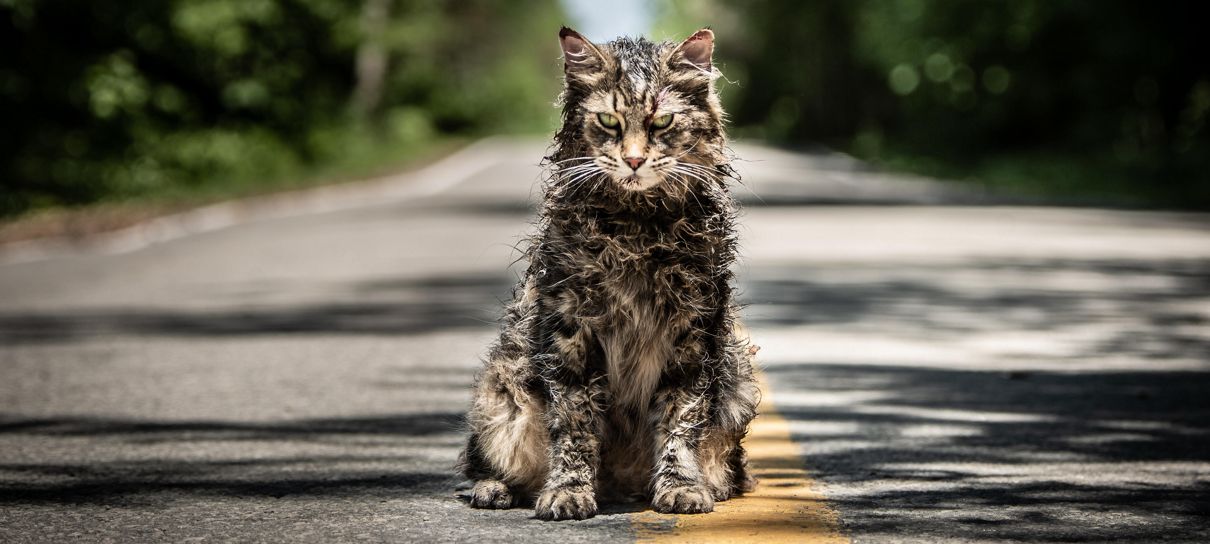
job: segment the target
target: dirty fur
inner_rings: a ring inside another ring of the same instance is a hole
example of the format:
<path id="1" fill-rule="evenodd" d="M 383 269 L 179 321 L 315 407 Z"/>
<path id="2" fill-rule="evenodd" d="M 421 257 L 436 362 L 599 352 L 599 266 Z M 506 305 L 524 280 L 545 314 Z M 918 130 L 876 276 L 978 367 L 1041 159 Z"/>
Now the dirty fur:
<path id="1" fill-rule="evenodd" d="M 490 348 L 467 418 L 470 434 L 459 468 L 474 483 L 469 504 L 481 508 L 508 508 L 533 501 L 538 519 L 584 519 L 596 515 L 598 502 L 644 497 L 660 513 L 700 513 L 754 486 L 741 442 L 760 400 L 750 361 L 753 349 L 737 331 L 731 267 L 736 258 L 735 205 L 725 181 L 735 176 L 728 163 L 722 110 L 713 84 L 718 74 L 710 62 L 714 34 L 703 29 L 680 44 L 623 38 L 597 46 L 566 27 L 559 33 L 566 66 L 561 125 L 546 161 L 549 168 L 537 230 L 524 253 L 529 265 L 503 318 L 501 336 Z"/>

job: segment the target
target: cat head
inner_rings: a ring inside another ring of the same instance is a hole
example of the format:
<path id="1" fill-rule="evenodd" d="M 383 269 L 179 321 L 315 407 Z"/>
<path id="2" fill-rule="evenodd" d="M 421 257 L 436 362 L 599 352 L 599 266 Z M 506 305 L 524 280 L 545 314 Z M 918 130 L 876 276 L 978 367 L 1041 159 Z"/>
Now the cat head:
<path id="1" fill-rule="evenodd" d="M 563 126 L 556 138 L 561 153 L 555 153 L 556 166 L 566 179 L 600 183 L 625 192 L 645 192 L 660 187 L 685 189 L 696 183 L 716 181 L 718 165 L 724 163 L 723 113 L 713 82 L 718 77 L 712 63 L 714 34 L 710 29 L 699 30 L 681 43 L 669 42 L 655 43 L 642 39 L 620 38 L 604 44 L 596 45 L 566 26 L 559 33 L 564 61 Z"/>

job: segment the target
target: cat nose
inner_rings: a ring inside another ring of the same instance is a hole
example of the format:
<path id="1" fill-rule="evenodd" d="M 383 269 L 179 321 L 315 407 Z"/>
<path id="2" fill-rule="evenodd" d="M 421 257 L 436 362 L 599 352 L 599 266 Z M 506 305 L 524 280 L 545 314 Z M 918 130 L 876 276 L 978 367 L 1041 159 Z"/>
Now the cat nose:
<path id="1" fill-rule="evenodd" d="M 633 168 L 631 169 L 637 170 L 645 161 L 645 157 L 627 157 L 623 160 Z"/>

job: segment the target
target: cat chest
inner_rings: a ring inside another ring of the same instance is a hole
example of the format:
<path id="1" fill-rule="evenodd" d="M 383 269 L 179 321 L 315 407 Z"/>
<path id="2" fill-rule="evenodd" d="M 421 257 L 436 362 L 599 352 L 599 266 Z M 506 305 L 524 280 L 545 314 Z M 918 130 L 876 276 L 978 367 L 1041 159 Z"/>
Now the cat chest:
<path id="1" fill-rule="evenodd" d="M 582 244 L 562 263 L 569 276 L 558 283 L 561 294 L 561 309 L 591 330 L 603 353 L 612 404 L 644 412 L 654 395 L 662 376 L 675 355 L 675 341 L 698 317 L 711 312 L 720 302 L 712 299 L 714 279 L 703 264 L 709 260 L 694 252 L 702 249 L 667 244 L 639 243 L 622 238 L 606 238 L 591 244 Z"/>
<path id="2" fill-rule="evenodd" d="M 608 385 L 615 405 L 643 409 L 650 403 L 664 371 L 671 362 L 674 350 L 675 325 L 668 315 L 659 308 L 651 297 L 632 292 L 618 293 L 607 319 L 600 325 L 597 335 L 605 359 Z"/>
<path id="3" fill-rule="evenodd" d="M 675 319 L 682 313 L 695 311 L 712 305 L 710 300 L 717 275 L 709 250 L 705 248 L 670 243 L 641 245 L 628 240 L 607 239 L 603 242 L 586 246 L 569 261 L 568 267 L 577 277 L 579 286 L 587 292 L 597 296 L 593 297 L 604 314 L 626 321 L 642 321 L 648 319 Z"/>

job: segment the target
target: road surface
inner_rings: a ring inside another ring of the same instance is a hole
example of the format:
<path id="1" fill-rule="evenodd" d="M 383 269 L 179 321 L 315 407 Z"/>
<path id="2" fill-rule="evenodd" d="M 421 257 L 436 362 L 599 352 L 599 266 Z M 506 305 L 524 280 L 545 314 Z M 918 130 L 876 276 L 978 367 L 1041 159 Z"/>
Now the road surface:
<path id="1" fill-rule="evenodd" d="M 464 436 L 459 426 L 479 357 L 495 332 L 494 319 L 518 271 L 514 246 L 527 230 L 542 143 L 490 139 L 427 169 L 242 214 L 227 206 L 121 233 L 85 247 L 23 247 L 0 264 L 0 542 L 229 541 L 589 542 L 678 537 L 671 521 L 653 531 L 641 505 L 614 505 L 592 521 L 552 523 L 533 520 L 531 510 L 473 511 L 458 495 L 452 466 Z M 806 468 L 843 538 L 857 542 L 1016 541 L 1210 542 L 1210 215 L 977 205 L 983 197 L 922 180 L 880 176 L 840 156 L 803 155 L 740 145 L 745 175 L 741 291 L 775 409 L 786 426 L 795 465 Z"/>

